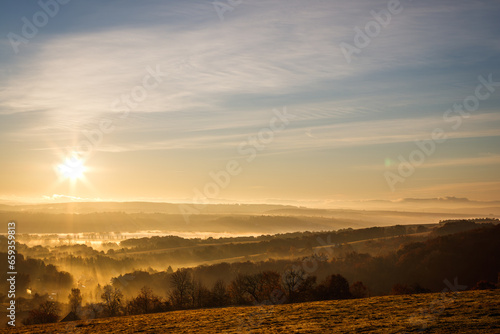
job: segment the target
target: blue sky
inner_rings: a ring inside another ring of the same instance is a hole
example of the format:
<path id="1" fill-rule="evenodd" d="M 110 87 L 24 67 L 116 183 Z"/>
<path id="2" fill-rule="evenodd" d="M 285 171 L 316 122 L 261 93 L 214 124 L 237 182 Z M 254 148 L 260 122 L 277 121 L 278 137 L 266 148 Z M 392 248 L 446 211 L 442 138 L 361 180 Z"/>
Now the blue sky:
<path id="1" fill-rule="evenodd" d="M 16 53 L 8 36 L 22 36 L 23 16 L 30 21 L 43 9 L 34 1 L 5 1 L 0 20 L 0 150 L 7 161 L 0 168 L 2 186 L 0 197 L 7 200 L 40 199 L 57 193 L 81 198 L 191 200 L 195 189 L 202 189 L 212 181 L 208 173 L 224 169 L 228 161 L 237 160 L 243 169 L 212 200 L 265 201 L 271 199 L 325 202 L 347 200 L 456 196 L 482 200 L 500 199 L 499 164 L 500 86 L 455 130 L 442 118 L 446 111 L 475 92 L 479 76 L 500 81 L 499 1 L 402 1 L 388 24 L 348 63 L 339 45 L 344 42 L 354 45 L 355 27 L 362 29 L 374 19 L 371 13 L 387 10 L 389 1 L 233 1 L 221 20 L 212 1 L 71 1 L 61 6 L 26 44 L 20 44 Z M 65 180 L 53 170 L 86 138 L 84 134 L 97 130 L 101 121 L 113 121 L 113 131 L 107 133 L 85 154 L 80 155 L 88 169 L 84 179 L 76 181 Z M 415 141 L 428 139 L 435 128 L 442 128 L 448 137 L 404 182 L 388 185 L 387 172 L 398 174 L 398 156 L 408 157 L 417 147 Z M 284 110 L 295 117 L 249 162 L 237 149 L 267 126 L 274 116 L 273 109 Z M 160 69 L 162 80 L 124 115 L 112 104 L 141 84 L 149 69 Z"/>

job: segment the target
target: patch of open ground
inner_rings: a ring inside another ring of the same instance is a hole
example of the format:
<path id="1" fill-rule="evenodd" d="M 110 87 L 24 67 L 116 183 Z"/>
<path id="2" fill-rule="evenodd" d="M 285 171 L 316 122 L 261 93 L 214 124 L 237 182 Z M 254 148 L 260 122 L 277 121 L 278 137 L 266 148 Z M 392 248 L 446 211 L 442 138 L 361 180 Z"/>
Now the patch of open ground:
<path id="1" fill-rule="evenodd" d="M 500 333 L 500 290 L 437 293 L 415 295 L 374 297 L 362 299 L 316 302 L 270 306 L 234 307 L 215 309 L 192 310 L 133 316 L 128 316 L 43 325 L 26 326 L 8 330 L 2 329 L 0 333 L 166 333 L 420 333 Z"/>

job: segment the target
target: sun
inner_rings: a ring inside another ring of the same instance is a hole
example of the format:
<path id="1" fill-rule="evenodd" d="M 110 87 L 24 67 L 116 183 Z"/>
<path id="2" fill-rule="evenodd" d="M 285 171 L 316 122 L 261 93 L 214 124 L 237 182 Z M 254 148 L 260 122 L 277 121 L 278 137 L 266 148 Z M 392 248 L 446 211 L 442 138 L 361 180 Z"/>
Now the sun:
<path id="1" fill-rule="evenodd" d="M 62 178 L 74 180 L 78 180 L 83 178 L 86 170 L 83 160 L 73 155 L 73 156 L 66 158 L 63 163 L 57 166 L 57 171 Z"/>

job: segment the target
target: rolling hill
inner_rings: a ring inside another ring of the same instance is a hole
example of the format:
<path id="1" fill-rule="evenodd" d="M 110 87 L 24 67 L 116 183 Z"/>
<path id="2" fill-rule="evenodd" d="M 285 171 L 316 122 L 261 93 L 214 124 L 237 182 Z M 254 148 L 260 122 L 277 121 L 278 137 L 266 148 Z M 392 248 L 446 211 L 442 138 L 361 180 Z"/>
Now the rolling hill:
<path id="1" fill-rule="evenodd" d="M 414 333 L 418 332 L 435 333 L 500 333 L 500 290 L 452 292 L 398 296 L 388 296 L 359 299 L 247 307 L 236 307 L 182 311 L 71 322 L 20 327 L 12 330 L 2 330 L 0 333 L 126 333 L 334 333 Z"/>

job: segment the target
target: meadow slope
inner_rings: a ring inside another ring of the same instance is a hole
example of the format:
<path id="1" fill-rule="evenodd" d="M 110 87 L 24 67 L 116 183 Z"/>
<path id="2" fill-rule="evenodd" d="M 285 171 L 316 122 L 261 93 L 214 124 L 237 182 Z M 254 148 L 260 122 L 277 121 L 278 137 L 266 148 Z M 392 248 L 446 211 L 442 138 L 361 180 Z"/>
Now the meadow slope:
<path id="1" fill-rule="evenodd" d="M 364 299 L 329 301 L 271 306 L 236 307 L 213 309 L 179 311 L 155 314 L 98 319 L 65 323 L 19 327 L 13 330 L 4 330 L 0 332 L 19 333 L 240 333 L 396 333 L 417 333 L 425 329 L 425 333 L 500 333 L 500 290 L 437 293 L 414 295 L 373 297 Z"/>

